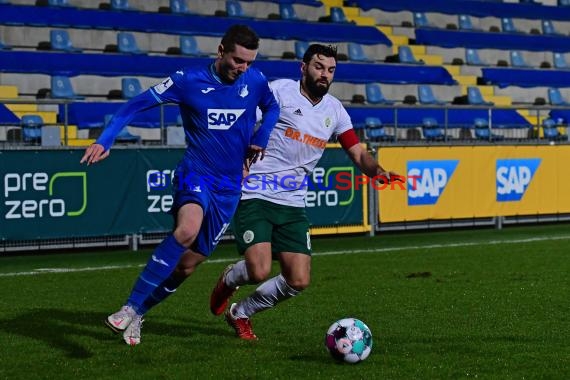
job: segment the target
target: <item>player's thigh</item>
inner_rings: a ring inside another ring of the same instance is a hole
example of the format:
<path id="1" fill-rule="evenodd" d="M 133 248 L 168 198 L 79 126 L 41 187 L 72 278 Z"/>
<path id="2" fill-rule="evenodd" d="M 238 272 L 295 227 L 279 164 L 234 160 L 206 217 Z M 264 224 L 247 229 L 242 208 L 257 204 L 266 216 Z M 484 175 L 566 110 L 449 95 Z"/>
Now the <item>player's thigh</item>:
<path id="1" fill-rule="evenodd" d="M 204 216 L 209 207 L 210 199 L 210 191 L 206 188 L 201 188 L 199 180 L 188 177 L 183 182 L 178 181 L 174 186 L 175 190 L 172 207 L 170 211 L 174 218 L 175 224 L 174 236 L 178 242 L 187 247 L 193 243 L 201 227 Z"/>
<path id="2" fill-rule="evenodd" d="M 202 205 L 195 203 L 186 203 L 179 208 L 176 214 L 176 227 L 174 232 L 174 236 L 178 242 L 185 246 L 189 246 L 193 242 L 201 227 L 204 215 Z"/>
<path id="3" fill-rule="evenodd" d="M 202 223 L 194 242 L 190 247 L 193 251 L 206 256 L 210 256 L 213 252 L 229 226 L 239 201 L 240 193 L 222 195 L 211 192 L 210 195 L 208 207 L 205 211 Z"/>
<path id="4" fill-rule="evenodd" d="M 249 246 L 246 250 L 244 256 L 248 273 L 251 281 L 256 282 L 260 282 L 268 278 L 268 277 L 271 272 L 272 262 L 271 243 L 267 242 L 262 242 Z"/>
<path id="5" fill-rule="evenodd" d="M 268 246 L 271 247 L 271 241 L 273 226 L 268 214 L 267 207 L 269 202 L 256 199 L 249 199 L 240 201 L 232 222 L 232 228 L 235 236 L 238 252 L 243 255 L 251 247 L 255 247 L 255 252 L 265 251 Z"/>

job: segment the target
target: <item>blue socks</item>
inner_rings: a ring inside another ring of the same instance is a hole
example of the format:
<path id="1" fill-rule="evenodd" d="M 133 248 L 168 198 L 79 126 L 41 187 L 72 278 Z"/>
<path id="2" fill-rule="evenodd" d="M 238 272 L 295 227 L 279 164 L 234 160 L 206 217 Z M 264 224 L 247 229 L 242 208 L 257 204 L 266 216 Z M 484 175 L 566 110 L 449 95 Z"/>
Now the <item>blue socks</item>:
<path id="1" fill-rule="evenodd" d="M 154 290 L 147 298 L 139 309 L 139 313 L 143 314 L 161 302 L 169 296 L 176 292 L 177 288 L 183 283 L 186 277 L 182 276 L 176 276 L 176 273 L 172 273 L 167 279 L 156 288 Z"/>
<path id="2" fill-rule="evenodd" d="M 170 277 L 177 265 L 182 255 L 187 249 L 175 240 L 172 234 L 164 239 L 161 244 L 157 246 L 147 264 L 139 276 L 135 284 L 127 301 L 127 304 L 133 307 L 140 316 L 148 309 L 143 306 L 144 302 L 157 287 Z"/>

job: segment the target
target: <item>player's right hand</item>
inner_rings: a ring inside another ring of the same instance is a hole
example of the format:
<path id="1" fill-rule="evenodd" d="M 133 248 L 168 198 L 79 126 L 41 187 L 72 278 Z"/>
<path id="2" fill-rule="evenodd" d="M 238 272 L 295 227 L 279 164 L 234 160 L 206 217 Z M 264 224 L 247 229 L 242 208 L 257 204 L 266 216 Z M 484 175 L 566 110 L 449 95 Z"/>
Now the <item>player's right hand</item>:
<path id="1" fill-rule="evenodd" d="M 263 160 L 263 159 L 265 155 L 265 149 L 262 148 L 256 145 L 249 145 L 247 155 L 244 164 L 245 168 L 249 171 L 250 168 L 252 164 L 257 162 L 259 159 L 259 161 Z"/>
<path id="2" fill-rule="evenodd" d="M 103 160 L 109 156 L 110 150 L 105 151 L 104 147 L 99 144 L 92 144 L 86 149 L 85 153 L 80 162 L 81 164 L 86 163 L 89 165 L 97 162 Z"/>

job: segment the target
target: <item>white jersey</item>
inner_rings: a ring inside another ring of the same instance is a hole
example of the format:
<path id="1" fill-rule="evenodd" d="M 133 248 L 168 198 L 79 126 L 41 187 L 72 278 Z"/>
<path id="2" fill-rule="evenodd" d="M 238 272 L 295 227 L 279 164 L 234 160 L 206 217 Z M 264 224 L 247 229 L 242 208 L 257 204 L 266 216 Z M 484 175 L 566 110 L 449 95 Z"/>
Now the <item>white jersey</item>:
<path id="1" fill-rule="evenodd" d="M 279 120 L 271 132 L 264 159 L 252 165 L 242 187 L 242 199 L 262 199 L 278 204 L 304 208 L 309 177 L 323 154 L 326 144 L 333 135 L 339 135 L 353 127 L 349 115 L 339 100 L 332 95 L 326 94 L 318 104 L 314 105 L 300 93 L 300 82 L 288 79 L 279 79 L 269 84 L 280 107 Z"/>

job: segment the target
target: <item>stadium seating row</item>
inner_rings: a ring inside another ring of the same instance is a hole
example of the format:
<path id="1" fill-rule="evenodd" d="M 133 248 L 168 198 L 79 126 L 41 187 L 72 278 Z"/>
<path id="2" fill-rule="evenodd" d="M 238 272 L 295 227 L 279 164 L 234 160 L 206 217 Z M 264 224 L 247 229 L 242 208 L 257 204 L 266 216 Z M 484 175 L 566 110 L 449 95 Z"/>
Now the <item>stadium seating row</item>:
<path id="1" fill-rule="evenodd" d="M 401 79 L 403 75 L 409 81 L 406 83 L 414 83 L 413 87 L 417 92 L 417 98 L 421 104 L 430 104 L 435 106 L 439 106 L 453 102 L 457 97 L 457 103 L 464 104 L 477 104 L 484 107 L 488 107 L 492 105 L 494 99 L 488 100 L 487 97 L 489 92 L 481 93 L 481 88 L 477 87 L 474 82 L 466 82 L 465 80 L 468 76 L 474 77 L 486 78 L 492 85 L 494 80 L 489 80 L 493 76 L 485 75 L 485 66 L 481 65 L 470 65 L 472 68 L 465 68 L 462 66 L 459 71 L 453 70 L 450 68 L 436 67 L 451 75 L 449 76 L 450 80 L 439 78 L 435 83 L 446 83 L 449 85 L 440 87 L 448 87 L 452 89 L 451 92 L 455 92 L 455 96 L 451 98 L 442 99 L 431 91 L 432 87 L 421 85 L 417 86 L 418 83 L 434 83 L 432 77 L 426 80 L 426 75 L 416 76 L 410 74 L 413 72 L 418 72 L 420 67 L 423 75 L 426 70 L 431 72 L 432 76 L 434 73 L 432 63 L 433 61 L 426 59 L 429 55 L 417 55 L 416 52 L 421 51 L 419 46 L 407 46 L 408 38 L 405 40 L 396 35 L 390 33 L 386 33 L 387 39 L 383 41 L 386 48 L 385 52 L 389 52 L 389 45 L 394 44 L 392 52 L 395 55 L 391 56 L 386 53 L 385 55 L 371 54 L 369 53 L 370 49 L 369 45 L 356 44 L 351 42 L 346 43 L 346 55 L 352 62 L 347 63 L 343 63 L 343 68 L 348 65 L 353 73 L 358 73 L 361 77 L 341 77 L 337 76 L 337 83 L 333 87 L 335 92 L 337 87 L 341 87 L 344 94 L 340 98 L 348 101 L 349 96 L 346 92 L 358 95 L 354 89 L 355 86 L 359 86 L 363 89 L 368 87 L 373 88 L 373 85 L 378 83 L 370 83 L 370 78 L 374 78 L 376 82 L 382 83 L 383 87 L 385 87 L 387 83 L 398 83 L 400 82 L 394 79 Z M 43 52 L 40 54 L 49 54 L 42 56 L 42 60 L 46 59 L 48 68 L 44 68 L 43 75 L 52 75 L 61 72 L 67 72 L 74 76 L 76 72 L 81 74 L 79 78 L 83 77 L 87 74 L 92 74 L 96 75 L 96 78 L 102 78 L 97 75 L 122 75 L 120 76 L 134 75 L 140 78 L 141 76 L 150 77 L 159 77 L 168 74 L 168 72 L 162 73 L 152 72 L 148 71 L 144 72 L 116 72 L 111 74 L 110 72 L 99 72 L 91 68 L 85 72 L 81 71 L 87 66 L 78 65 L 78 61 L 72 58 L 73 55 L 68 53 L 78 52 L 77 48 L 74 43 L 69 43 L 72 37 L 59 34 L 59 38 L 56 32 L 54 37 L 50 39 L 50 50 L 55 48 L 66 52 L 64 57 L 60 54 L 58 58 L 61 61 L 66 61 L 71 60 L 70 65 L 51 65 L 54 63 L 50 61 L 51 52 Z M 429 132 L 438 129 L 434 128 L 450 120 L 443 120 L 440 116 L 433 118 L 426 117 L 419 119 L 415 114 L 409 124 L 416 127 L 422 126 L 420 137 L 430 140 L 440 140 L 441 135 L 434 132 Z M 351 9 L 326 5 L 324 8 L 327 15 L 327 21 L 333 21 L 333 23 L 356 27 L 357 26 L 352 24 L 358 17 L 358 13 L 353 13 Z M 276 54 L 267 56 L 264 53 L 264 58 L 269 59 L 267 67 L 273 69 L 268 71 L 269 72 L 276 77 L 285 77 L 293 73 L 297 76 L 298 72 L 298 64 L 295 63 L 295 66 L 287 65 L 289 62 L 279 62 L 279 70 L 273 67 L 275 62 Z M 388 67 L 392 69 L 397 66 L 390 65 L 378 65 L 379 57 L 383 57 L 396 63 L 407 63 L 412 70 L 408 70 L 401 65 L 397 65 L 399 72 L 396 78 L 390 78 L 386 71 L 385 76 L 383 74 L 382 66 Z M 513 110 L 509 110 L 511 114 L 509 121 L 502 124 L 497 124 L 497 119 L 493 118 L 493 129 L 498 125 L 514 127 L 515 125 L 518 129 L 521 126 L 528 129 L 530 125 L 521 115 L 517 115 L 523 120 L 513 121 L 513 117 L 516 117 L 517 113 Z M 140 10 L 149 11 L 149 9 L 143 9 L 143 7 L 138 7 L 143 4 L 131 0 L 130 4 L 126 1 L 121 5 L 126 7 L 120 11 L 125 11 L 133 12 L 133 18 L 139 18 L 139 12 L 134 12 Z M 453 115 L 454 121 L 457 125 L 461 124 L 460 129 L 469 129 L 475 125 L 474 121 L 473 114 L 466 116 L 462 115 L 461 122 L 457 122 L 457 115 Z M 298 58 L 304 46 L 306 47 L 307 41 L 299 41 L 295 39 L 289 39 L 289 44 L 294 44 L 296 49 L 291 49 L 293 54 L 292 58 Z M 275 18 L 281 20 L 278 22 L 288 22 L 281 19 L 291 19 L 297 21 L 302 20 L 304 25 L 307 25 L 306 18 L 303 13 L 299 18 L 299 13 L 295 12 L 294 17 L 279 15 Z M 179 5 L 181 7 L 186 6 L 185 10 L 183 8 L 172 10 L 172 0 L 169 5 L 170 5 L 169 13 L 184 13 L 191 17 L 195 16 L 192 11 L 188 9 L 187 4 Z M 391 101 L 382 100 L 377 103 L 373 103 L 376 101 L 367 91 L 364 105 L 377 104 L 382 104 L 387 106 L 391 105 Z M 140 25 L 133 27 L 133 24 L 119 27 L 124 31 L 125 30 L 137 32 L 138 30 L 143 35 L 148 37 L 147 30 L 138 29 Z M 153 49 L 147 49 L 138 47 L 130 51 L 128 50 L 122 50 L 125 52 L 140 54 L 146 52 L 154 53 Z M 245 18 L 258 17 L 247 12 L 247 8 L 245 5 L 242 9 L 242 3 L 237 3 L 243 13 L 238 16 Z M 424 30 L 432 31 L 424 26 L 423 28 L 417 29 L 412 28 L 413 34 L 410 42 L 418 42 L 415 33 Z M 121 38 L 119 38 L 119 33 L 108 31 L 109 35 L 117 38 L 117 51 L 119 51 L 118 46 L 125 35 L 121 34 Z M 12 57 L 14 59 L 24 58 L 31 59 L 32 56 L 19 55 L 18 57 L 7 54 L 4 57 L 8 63 Z M 182 36 L 176 36 L 172 35 L 171 38 L 178 38 L 179 40 L 178 46 L 170 46 L 177 49 L 182 53 L 183 46 L 182 41 Z M 73 31 L 73 29 L 67 24 L 60 29 L 56 29 L 55 31 L 62 32 Z M 84 55 L 89 55 L 89 59 L 95 62 L 100 54 L 75 54 L 79 56 Z M 388 117 L 383 116 L 381 119 L 388 125 L 396 123 Z M 8 65 L 4 70 L 11 72 L 25 72 L 23 71 L 19 71 L 12 66 Z M 404 117 L 399 119 L 399 125 L 401 126 L 406 125 L 406 116 L 404 112 Z M 314 4 L 308 4 L 312 0 L 305 0 L 307 1 L 302 1 L 303 5 L 308 5 L 315 8 L 319 8 Z M 85 5 L 83 1 L 73 1 L 73 6 L 81 6 Z M 47 25 L 54 26 L 58 20 L 48 19 Z M 133 46 L 132 41 L 136 41 L 136 37 L 131 33 L 131 38 L 129 37 L 131 44 L 126 44 Z M 119 11 L 113 4 L 110 4 L 109 9 L 111 11 Z M 49 4 L 49 1 L 46 5 L 54 7 L 66 7 L 66 5 L 61 5 Z M 524 53 L 513 51 L 511 54 L 521 57 Z M 150 55 L 142 58 L 151 59 L 156 63 L 155 56 Z M 453 85 L 454 81 L 453 77 L 459 80 L 462 85 Z M 164 1 L 160 0 L 158 6 L 164 8 Z M 18 51 L 18 47 L 9 53 L 25 53 Z M 401 96 L 394 98 L 389 98 L 392 100 L 404 100 Z M 362 62 L 360 65 L 352 67 L 353 62 Z M 220 1 L 215 1 L 217 10 L 219 9 Z M 445 57 L 440 58 L 439 66 L 444 62 Z M 334 1 L 326 3 L 328 4 L 341 5 Z M 197 47 L 198 44 L 196 39 L 194 39 L 194 47 Z M 365 125 L 362 121 L 357 122 L 360 126 Z M 417 21 L 414 25 L 417 27 L 421 21 Z M 468 50 L 463 46 L 458 49 L 465 49 L 466 54 Z M 263 66 L 264 62 L 260 61 L 255 65 L 259 64 Z M 532 73 L 525 73 L 525 75 L 533 76 Z M 278 6 L 280 2 L 275 2 L 274 6 Z M 29 67 L 25 67 L 21 70 L 29 70 Z M 541 118 L 539 121 L 543 122 L 546 118 Z M 173 30 L 169 30 L 164 33 L 171 33 Z M 52 42 L 60 43 L 59 47 Z M 456 139 L 459 136 L 449 135 Z M 356 85 L 348 82 L 361 83 Z M 516 82 L 508 83 L 509 85 L 516 84 Z M 320 24 L 321 28 L 324 25 L 331 26 L 326 24 Z M 114 95 L 117 96 L 117 90 L 112 90 L 115 91 Z M 226 14 L 230 13 L 226 7 Z M 428 49 L 435 49 L 432 45 Z M 559 120 L 556 120 L 555 124 L 559 124 Z M 31 25 L 28 20 L 25 24 Z M 84 26 L 76 24 L 75 27 Z M 445 133 L 443 140 L 447 139 Z M 223 2 L 227 7 L 228 2 Z M 559 53 L 558 54 L 564 58 L 563 54 Z M 276 58 L 285 58 L 285 54 L 281 57 Z M 109 24 L 103 26 L 109 28 Z M 158 53 L 164 54 L 164 50 Z M 382 96 L 382 92 L 379 90 L 380 96 Z M 478 51 L 474 49 L 469 49 L 476 52 Z M 476 73 L 476 75 L 472 76 L 471 73 Z M 384 32 L 386 31 L 382 28 L 379 28 Z M 162 13 L 167 10 L 162 9 Z M 37 19 L 35 19 L 31 20 L 37 22 Z M 205 49 L 207 54 L 209 49 Z M 196 60 L 197 65 L 200 60 Z M 471 83 L 473 85 L 467 85 L 467 83 Z M 510 86 L 507 88 L 512 88 L 515 86 Z M 491 91 L 492 96 L 495 91 Z M 491 130 L 491 126 L 486 129 Z M 479 137 L 476 133 L 474 137 Z M 67 87 L 72 88 L 71 84 Z M 120 97 L 124 96 L 121 92 Z M 281 35 L 277 38 L 283 38 Z M 465 60 L 467 61 L 467 56 L 465 56 Z M 138 3 L 134 6 L 131 4 Z M 465 77 L 460 80 L 461 76 Z M 153 6 L 157 6 L 156 2 Z M 106 7 L 98 7 L 103 9 Z M 294 7 L 292 11 L 296 11 Z M 223 16 L 220 12 L 219 16 Z M 32 52 L 24 52 L 28 54 Z M 372 65 L 375 69 L 371 69 Z M 291 70 L 294 66 L 295 70 Z M 121 78 L 125 80 L 129 78 Z M 406 85 L 398 85 L 402 87 Z M 399 95 L 403 95 L 401 91 Z M 3 18 L 0 15 L 0 20 Z M 454 32 L 452 31 L 444 31 L 447 32 Z M 530 37 L 537 37 L 535 36 L 527 36 Z M 55 55 L 53 60 L 56 60 Z M 200 36 L 200 38 L 206 38 L 201 36 Z M 142 57 L 138 57 L 137 60 L 141 58 Z M 480 61 L 484 64 L 486 62 Z M 99 122 L 99 124 L 105 124 L 100 122 Z M 423 132 L 425 128 L 426 133 Z M 215 40 L 218 39 L 211 37 Z M 419 14 L 421 12 L 415 12 Z M 113 55 L 108 55 L 111 56 L 116 57 Z M 71 10 L 76 11 L 76 9 Z M 411 14 L 408 10 L 407 12 Z"/>

